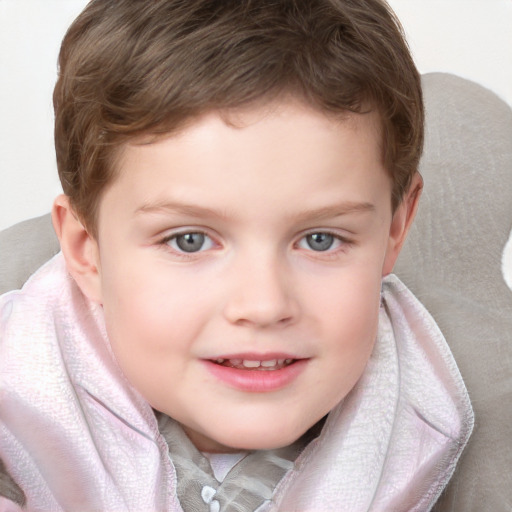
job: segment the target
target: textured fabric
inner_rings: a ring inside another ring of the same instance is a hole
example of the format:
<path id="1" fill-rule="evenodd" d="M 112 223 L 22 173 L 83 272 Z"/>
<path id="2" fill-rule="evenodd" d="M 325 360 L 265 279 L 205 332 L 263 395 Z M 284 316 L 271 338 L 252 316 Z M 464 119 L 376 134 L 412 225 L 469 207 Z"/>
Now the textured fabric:
<path id="1" fill-rule="evenodd" d="M 23 492 L 19 486 L 14 481 L 7 471 L 4 465 L 2 460 L 0 458 L 0 510 L 4 510 L 6 508 L 5 503 L 7 502 L 2 502 L 2 498 L 12 502 L 20 506 L 24 506 L 26 502 L 25 496 Z"/>
<path id="2" fill-rule="evenodd" d="M 153 410 L 125 380 L 111 353 L 100 308 L 87 300 L 67 273 L 60 253 L 29 280 L 23 290 L 11 292 L 0 297 L 0 456 L 8 472 L 24 492 L 28 511 L 182 511 L 177 496 L 177 475 Z M 342 510 L 359 511 L 428 511 L 449 478 L 471 431 L 472 415 L 468 397 L 454 361 L 434 321 L 398 279 L 390 276 L 385 282 L 376 348 L 360 381 L 344 401 L 329 414 L 320 435 L 308 445 L 280 483 L 270 502 L 257 510 L 338 512 Z"/>
<path id="3" fill-rule="evenodd" d="M 23 509 L 18 505 L 14 502 L 1 496 L 0 497 L 0 511 L 5 512 L 23 512 Z"/>
<path id="4" fill-rule="evenodd" d="M 211 467 L 215 477 L 219 482 L 222 482 L 229 471 L 243 458 L 248 454 L 248 452 L 228 453 L 215 453 L 203 452 L 203 455 L 209 459 Z"/>
<path id="5" fill-rule="evenodd" d="M 468 388 L 475 411 L 475 430 L 452 481 L 436 507 L 436 512 L 511 512 L 512 503 L 512 293 L 505 283 L 501 269 L 501 256 L 512 226 L 512 109 L 494 94 L 478 85 L 454 76 L 443 74 L 430 74 L 423 77 L 427 120 L 426 146 L 420 168 L 425 184 L 417 217 L 401 254 L 395 271 L 432 314 L 449 344 Z"/>
<path id="6" fill-rule="evenodd" d="M 233 466 L 221 482 L 216 479 L 209 460 L 199 452 L 187 437 L 178 423 L 166 415 L 157 414 L 159 429 L 169 447 L 171 460 L 176 469 L 177 477 L 177 492 L 180 503 L 185 512 L 243 512 L 252 511 L 269 504 L 275 488 L 287 471 L 293 467 L 293 462 L 300 451 L 308 441 L 308 435 L 291 445 L 280 449 L 255 451 L 248 454 Z"/>

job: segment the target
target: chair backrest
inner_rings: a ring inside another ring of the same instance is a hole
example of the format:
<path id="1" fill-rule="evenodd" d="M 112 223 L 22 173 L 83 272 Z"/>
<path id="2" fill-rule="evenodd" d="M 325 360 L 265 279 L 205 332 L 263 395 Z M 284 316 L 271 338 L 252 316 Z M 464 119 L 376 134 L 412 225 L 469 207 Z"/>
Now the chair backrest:
<path id="1" fill-rule="evenodd" d="M 453 352 L 471 397 L 475 412 L 475 429 L 454 477 L 435 509 L 439 512 L 498 511 L 512 510 L 512 292 L 505 283 L 501 269 L 501 256 L 512 227 L 512 109 L 491 92 L 473 83 L 455 76 L 435 73 L 423 76 L 427 121 L 426 146 L 420 169 L 424 177 L 425 186 L 416 221 L 397 264 L 396 272 L 426 306 L 437 321 Z"/>
<path id="2" fill-rule="evenodd" d="M 50 214 L 21 222 L 7 229 L 0 231 L 0 294 L 15 289 L 21 288 L 30 275 L 60 250 L 58 241 L 52 226 Z"/>

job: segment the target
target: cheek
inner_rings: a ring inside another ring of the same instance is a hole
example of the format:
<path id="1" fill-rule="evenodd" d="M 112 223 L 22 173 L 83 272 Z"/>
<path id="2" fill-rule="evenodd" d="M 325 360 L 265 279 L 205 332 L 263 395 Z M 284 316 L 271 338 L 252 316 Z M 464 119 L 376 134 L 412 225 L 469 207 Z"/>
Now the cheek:
<path id="1" fill-rule="evenodd" d="M 372 352 L 377 332 L 380 301 L 380 280 L 376 273 L 368 269 L 364 272 L 354 272 L 353 267 L 345 273 L 341 273 L 325 285 L 323 293 L 312 293 L 311 311 L 315 313 L 315 339 L 318 344 L 318 355 L 314 364 L 315 376 L 311 388 L 318 390 L 309 405 L 319 419 L 331 410 L 350 392 L 362 375 Z"/>
<path id="2" fill-rule="evenodd" d="M 136 327 L 139 322 L 145 330 L 159 330 L 166 326 L 174 324 L 193 303 L 198 291 L 190 284 L 190 280 L 157 261 L 149 260 L 143 255 L 136 258 L 119 258 L 125 261 L 109 261 L 102 265 L 104 278 L 102 282 L 104 293 L 104 311 L 117 321 Z"/>
<path id="3" fill-rule="evenodd" d="M 337 365 L 346 369 L 348 378 L 354 372 L 353 378 L 357 378 L 362 371 L 371 353 L 377 333 L 381 283 L 379 273 L 366 270 L 359 272 L 353 270 L 340 277 L 339 282 L 333 281 L 329 287 L 329 293 L 321 295 L 317 294 L 315 306 L 323 319 L 320 329 L 324 330 L 323 337 L 329 340 L 328 347 L 333 357 L 333 366 Z"/>
<path id="4" fill-rule="evenodd" d="M 356 268 L 352 266 L 335 276 L 331 276 L 325 280 L 324 285 L 314 287 L 311 295 L 311 304 L 328 323 L 338 323 L 344 330 L 351 329 L 364 331 L 366 327 L 371 330 L 376 321 L 380 303 L 381 280 L 380 273 L 366 267 Z"/>
<path id="5" fill-rule="evenodd" d="M 167 388 L 162 383 L 173 385 L 183 379 L 184 363 L 192 357 L 198 327 L 198 323 L 194 322 L 193 293 L 171 293 L 160 280 L 158 285 L 150 286 L 151 280 L 144 280 L 145 286 L 136 276 L 130 280 L 110 280 L 106 289 L 104 308 L 106 327 L 112 349 L 119 366 L 128 380 L 153 406 L 159 404 Z"/>
<path id="6" fill-rule="evenodd" d="M 194 316 L 195 294 L 170 292 L 161 286 L 150 287 L 146 281 L 145 286 L 137 286 L 136 281 L 111 288 L 109 294 L 105 296 L 104 309 L 108 332 L 112 342 L 117 345 L 122 340 L 123 346 L 130 346 L 132 350 L 139 351 L 150 355 L 156 351 L 162 351 L 185 344 L 194 336 L 192 331 L 197 322 L 193 322 Z"/>

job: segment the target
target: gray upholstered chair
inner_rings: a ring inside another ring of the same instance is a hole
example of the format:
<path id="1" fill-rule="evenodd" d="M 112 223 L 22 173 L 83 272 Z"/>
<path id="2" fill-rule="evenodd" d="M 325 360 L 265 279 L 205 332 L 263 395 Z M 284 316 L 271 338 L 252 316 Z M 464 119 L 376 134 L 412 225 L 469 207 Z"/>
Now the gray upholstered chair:
<path id="1" fill-rule="evenodd" d="M 447 74 L 429 74 L 424 77 L 427 121 L 426 147 L 421 165 L 425 186 L 417 218 L 395 271 L 432 313 L 448 341 L 470 393 L 475 413 L 474 432 L 451 483 L 435 508 L 436 512 L 503 512 L 512 510 L 512 291 L 505 283 L 501 269 L 501 256 L 512 227 L 512 109 L 488 90 L 468 81 Z"/>
<path id="2" fill-rule="evenodd" d="M 501 272 L 501 255 L 512 226 L 512 109 L 492 93 L 477 85 L 452 75 L 437 73 L 424 76 L 427 122 L 426 146 L 421 166 L 425 187 L 417 219 L 395 271 L 428 308 L 442 329 L 452 349 L 471 396 L 476 416 L 474 433 L 451 482 L 435 508 L 436 512 L 503 512 L 512 510 L 512 291 L 507 287 Z M 34 270 L 58 251 L 58 243 L 52 230 L 49 215 L 20 224 L 0 233 L 0 292 L 20 287 Z"/>

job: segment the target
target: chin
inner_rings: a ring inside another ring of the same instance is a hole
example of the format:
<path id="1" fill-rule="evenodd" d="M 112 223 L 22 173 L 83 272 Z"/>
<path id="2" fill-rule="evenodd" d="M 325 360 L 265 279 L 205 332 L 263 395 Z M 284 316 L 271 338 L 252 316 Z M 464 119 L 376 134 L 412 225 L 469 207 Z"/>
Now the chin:
<path id="1" fill-rule="evenodd" d="M 300 438 L 307 430 L 293 430 L 289 432 L 284 432 L 277 427 L 271 431 L 261 431 L 255 432 L 251 431 L 244 433 L 239 432 L 229 437 L 222 436 L 225 441 L 220 443 L 226 447 L 228 451 L 241 451 L 264 450 L 269 450 L 281 448 L 292 444 Z"/>

